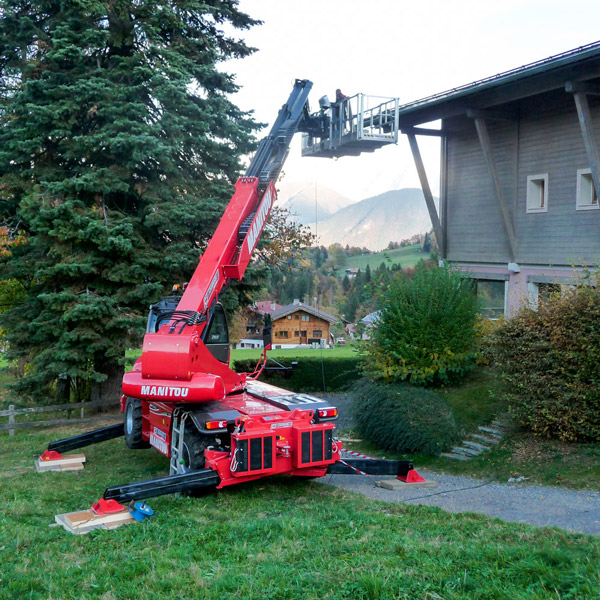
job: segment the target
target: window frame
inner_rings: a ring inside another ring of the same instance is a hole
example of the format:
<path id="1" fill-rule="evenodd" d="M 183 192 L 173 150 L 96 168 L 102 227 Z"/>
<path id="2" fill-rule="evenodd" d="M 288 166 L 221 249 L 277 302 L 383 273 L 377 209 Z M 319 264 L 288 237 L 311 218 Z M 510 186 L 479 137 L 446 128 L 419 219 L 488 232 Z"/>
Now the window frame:
<path id="1" fill-rule="evenodd" d="M 526 213 L 530 214 L 540 213 L 544 213 L 548 211 L 548 184 L 549 178 L 548 173 L 543 174 L 531 175 L 527 176 L 526 199 Z M 533 194 L 532 191 L 532 186 L 541 181 L 543 181 L 543 206 L 532 205 Z"/>
<path id="2" fill-rule="evenodd" d="M 590 168 L 577 169 L 576 207 L 576 210 L 596 210 L 600 208 L 600 204 L 597 191 L 595 188 L 592 175 Z M 589 186 L 586 182 L 586 188 L 590 191 L 595 192 L 596 199 L 596 203 L 585 204 L 581 202 L 583 193 L 583 183 L 584 177 L 589 175 Z"/>

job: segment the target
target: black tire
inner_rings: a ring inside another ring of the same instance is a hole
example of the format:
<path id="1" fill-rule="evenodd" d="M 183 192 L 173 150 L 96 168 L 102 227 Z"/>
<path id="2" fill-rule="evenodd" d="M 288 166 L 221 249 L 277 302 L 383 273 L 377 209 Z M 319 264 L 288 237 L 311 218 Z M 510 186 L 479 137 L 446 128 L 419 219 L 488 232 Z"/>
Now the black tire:
<path id="1" fill-rule="evenodd" d="M 205 460 L 204 451 L 208 446 L 215 445 L 215 437 L 200 433 L 193 423 L 187 423 L 185 427 L 184 433 L 182 458 L 184 462 L 184 467 L 186 471 L 205 469 Z"/>
<path id="2" fill-rule="evenodd" d="M 142 438 L 142 408 L 140 399 L 127 398 L 125 409 L 124 429 L 126 445 L 131 449 L 142 449 L 149 448 L 150 444 Z"/>

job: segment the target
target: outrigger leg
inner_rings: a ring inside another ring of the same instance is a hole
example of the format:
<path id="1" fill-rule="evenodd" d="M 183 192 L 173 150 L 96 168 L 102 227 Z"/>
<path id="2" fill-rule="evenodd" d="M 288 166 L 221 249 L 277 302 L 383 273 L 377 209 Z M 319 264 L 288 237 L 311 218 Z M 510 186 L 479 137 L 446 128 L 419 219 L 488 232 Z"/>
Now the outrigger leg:
<path id="1" fill-rule="evenodd" d="M 124 427 L 123 422 L 115 425 L 95 430 L 78 435 L 66 438 L 49 443 L 48 447 L 48 451 L 65 452 L 97 443 L 117 438 L 124 435 Z"/>

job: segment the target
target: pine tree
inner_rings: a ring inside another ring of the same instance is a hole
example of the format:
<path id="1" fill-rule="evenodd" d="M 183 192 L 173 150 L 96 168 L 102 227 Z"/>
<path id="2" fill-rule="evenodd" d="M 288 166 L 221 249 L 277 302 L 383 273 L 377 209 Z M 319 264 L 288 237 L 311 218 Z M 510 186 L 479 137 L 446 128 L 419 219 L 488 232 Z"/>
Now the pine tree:
<path id="1" fill-rule="evenodd" d="M 116 0 L 112 2 L 47 0 L 32 3 L 19 0 L 0 0 L 0 222 L 22 231 L 27 240 L 0 263 L 0 278 L 17 280 L 27 290 L 25 302 L 3 314 L 1 326 L 6 329 L 12 357 L 28 357 L 32 365 L 20 388 L 38 391 L 65 374 L 82 388 L 86 382 L 94 382 L 95 395 L 118 395 L 125 348 L 138 344 L 148 304 L 156 299 L 174 282 L 187 280 L 229 197 L 240 168 L 239 157 L 252 150 L 254 122 L 226 97 L 237 89 L 232 77 L 218 70 L 217 63 L 231 57 L 244 57 L 252 51 L 242 42 L 223 33 L 223 27 L 246 29 L 256 22 L 237 9 L 237 0 L 186 1 Z"/>

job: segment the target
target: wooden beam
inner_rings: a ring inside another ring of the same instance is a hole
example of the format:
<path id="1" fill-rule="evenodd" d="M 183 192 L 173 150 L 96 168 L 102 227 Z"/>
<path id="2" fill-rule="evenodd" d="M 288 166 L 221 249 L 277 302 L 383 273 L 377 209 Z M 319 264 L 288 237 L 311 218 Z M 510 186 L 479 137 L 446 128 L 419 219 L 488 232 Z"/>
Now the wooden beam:
<path id="1" fill-rule="evenodd" d="M 592 95 L 600 95 L 600 85 L 595 83 L 584 82 L 578 81 L 569 81 L 565 83 L 565 91 L 568 93 L 572 93 L 581 92 L 585 94 Z"/>
<path id="2" fill-rule="evenodd" d="M 583 92 L 573 92 L 575 102 L 587 157 L 589 164 L 594 185 L 596 192 L 600 192 L 600 163 L 598 153 L 598 147 L 595 140 L 592 123 L 591 115 L 586 94 Z"/>
<path id="3" fill-rule="evenodd" d="M 477 118 L 490 120 L 513 121 L 518 121 L 518 114 L 514 111 L 510 111 L 490 109 L 467 109 L 466 113 L 468 118 L 476 119 Z"/>
<path id="4" fill-rule="evenodd" d="M 517 241 L 510 213 L 509 213 L 500 182 L 493 154 L 486 122 L 480 117 L 474 119 L 477 132 L 492 181 L 494 194 L 502 216 L 502 220 L 508 242 L 511 261 L 509 262 L 514 262 L 517 248 Z"/>
<path id="5" fill-rule="evenodd" d="M 423 193 L 438 245 L 440 249 L 445 248 L 445 242 L 440 221 L 435 204 L 422 159 L 416 138 L 414 132 L 409 132 L 407 135 L 419 177 Z"/>
<path id="6" fill-rule="evenodd" d="M 440 130 L 428 128 L 416 127 L 401 128 L 401 133 L 408 135 L 409 133 L 413 133 L 415 135 L 431 136 L 435 137 L 439 137 L 443 136 L 443 132 Z"/>
<path id="7" fill-rule="evenodd" d="M 440 254 L 440 258 L 446 259 L 448 251 L 448 163 L 448 139 L 445 134 L 441 139 L 440 168 L 440 175 L 441 179 L 440 192 L 440 218 L 441 222 L 443 239 L 438 242 Z M 444 129 L 444 123 L 441 128 Z"/>

